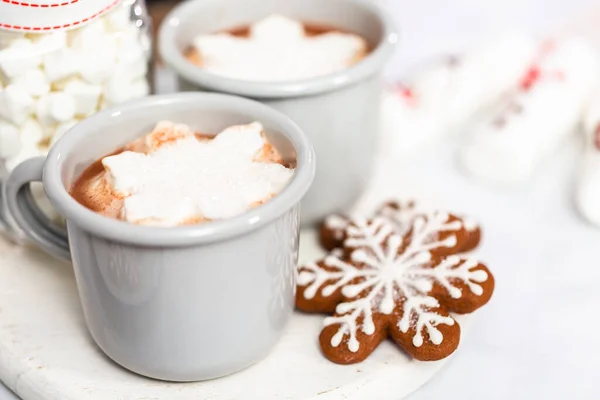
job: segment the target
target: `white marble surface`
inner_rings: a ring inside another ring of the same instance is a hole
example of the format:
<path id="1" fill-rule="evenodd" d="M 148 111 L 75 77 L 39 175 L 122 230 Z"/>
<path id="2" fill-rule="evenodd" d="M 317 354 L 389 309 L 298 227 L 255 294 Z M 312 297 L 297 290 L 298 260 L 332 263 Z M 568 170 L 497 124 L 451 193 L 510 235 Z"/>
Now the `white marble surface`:
<path id="1" fill-rule="evenodd" d="M 478 315 L 459 351 L 436 377 L 409 398 L 418 400 L 450 398 L 471 399 L 565 399 L 599 399 L 600 393 L 596 361 L 600 356 L 596 333 L 600 326 L 596 316 L 600 306 L 600 270 L 597 259 L 600 232 L 584 223 L 573 209 L 571 196 L 580 144 L 573 140 L 558 154 L 547 161 L 531 184 L 521 189 L 504 190 L 472 184 L 455 171 L 453 154 L 446 148 L 432 149 L 417 161 L 405 160 L 392 169 L 380 170 L 372 185 L 384 191 L 399 185 L 406 194 L 424 197 L 437 204 L 446 204 L 461 211 L 470 211 L 484 223 L 486 234 L 481 253 L 497 277 L 497 291 L 491 303 Z M 491 0 L 484 2 L 477 0 L 425 0 L 417 2 L 406 0 L 380 0 L 391 8 L 402 26 L 404 43 L 389 71 L 389 76 L 397 77 L 414 63 L 436 53 L 461 49 L 481 36 L 511 25 L 538 33 L 558 30 L 583 32 L 596 38 L 600 34 L 595 27 L 593 0 Z M 0 400 L 14 399 L 0 387 Z M 163 90 L 169 86 L 168 78 L 163 81 Z"/>

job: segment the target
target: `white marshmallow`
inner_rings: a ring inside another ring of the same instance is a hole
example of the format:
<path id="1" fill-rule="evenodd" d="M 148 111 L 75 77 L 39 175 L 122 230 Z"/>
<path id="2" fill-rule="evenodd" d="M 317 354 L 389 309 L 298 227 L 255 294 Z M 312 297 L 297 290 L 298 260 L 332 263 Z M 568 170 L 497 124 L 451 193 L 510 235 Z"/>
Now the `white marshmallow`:
<path id="1" fill-rule="evenodd" d="M 449 89 L 456 63 L 442 61 L 421 72 L 412 79 L 409 88 L 391 88 L 385 93 L 382 108 L 382 128 L 386 141 L 385 150 L 391 154 L 405 156 L 412 154 L 441 136 L 449 128 L 443 119 L 443 111 L 447 105 Z"/>
<path id="2" fill-rule="evenodd" d="M 20 163 L 28 159 L 39 156 L 43 154 L 38 147 L 30 144 L 23 143 L 22 147 L 17 155 L 6 160 L 5 165 L 8 171 L 10 171 L 17 167 Z"/>
<path id="3" fill-rule="evenodd" d="M 94 84 L 100 84 L 106 81 L 110 76 L 114 74 L 116 66 L 116 43 L 112 40 L 107 40 L 98 43 L 81 54 L 82 61 L 81 66 L 81 75 L 84 80 Z"/>
<path id="4" fill-rule="evenodd" d="M 46 94 L 50 91 L 50 85 L 44 73 L 41 69 L 31 69 L 26 72 L 15 79 L 14 82 L 17 85 L 24 87 L 31 96 L 36 97 Z"/>
<path id="5" fill-rule="evenodd" d="M 126 80 L 132 81 L 141 78 L 145 78 L 148 72 L 148 63 L 146 59 L 142 57 L 136 60 L 131 60 L 127 62 L 123 62 L 121 61 L 117 62 L 114 72 L 114 74 L 119 76 Z"/>
<path id="6" fill-rule="evenodd" d="M 116 8 L 105 15 L 106 25 L 108 30 L 114 32 L 122 32 L 132 23 L 131 18 L 131 10 L 129 4 L 122 4 L 122 5 L 115 7 Z"/>
<path id="7" fill-rule="evenodd" d="M 45 127 L 53 126 L 59 123 L 68 121 L 74 118 L 76 108 L 73 96 L 62 92 L 54 92 L 40 98 L 36 106 L 36 115 L 41 124 Z"/>
<path id="8" fill-rule="evenodd" d="M 490 106 L 495 102 L 502 99 L 511 90 L 518 85 L 520 80 L 537 55 L 537 43 L 530 37 L 520 34 L 511 32 L 488 42 L 483 46 L 466 54 L 455 71 L 446 109 L 445 116 L 451 127 L 459 126 L 479 112 Z"/>
<path id="9" fill-rule="evenodd" d="M 75 105 L 75 114 L 79 116 L 87 116 L 97 111 L 100 97 L 102 93 L 102 86 L 90 84 L 79 80 L 75 80 L 68 83 L 65 87 L 64 91 L 73 97 Z"/>
<path id="10" fill-rule="evenodd" d="M 81 68 L 82 60 L 81 55 L 69 48 L 63 48 L 59 50 L 45 55 L 43 58 L 44 69 L 47 77 L 50 82 L 54 82 L 62 80 L 78 74 Z"/>
<path id="11" fill-rule="evenodd" d="M 442 133 L 442 126 L 434 111 L 425 105 L 420 105 L 416 103 L 416 99 L 412 96 L 412 92 L 408 92 L 395 88 L 389 88 L 384 94 L 381 111 L 381 127 L 385 142 L 383 148 L 385 151 L 393 155 L 409 156 L 426 143 Z"/>
<path id="12" fill-rule="evenodd" d="M 302 40 L 305 34 L 304 27 L 301 22 L 279 15 L 272 15 L 251 25 L 250 30 L 251 35 L 254 39 L 262 41 L 269 41 L 280 42 L 297 41 Z M 275 31 L 278 35 L 272 35 Z"/>
<path id="13" fill-rule="evenodd" d="M 579 166 L 580 170 L 577 182 L 577 187 L 575 199 L 577 207 L 581 215 L 590 222 L 600 227 L 600 150 L 596 149 L 587 149 L 584 155 L 581 165 Z"/>
<path id="14" fill-rule="evenodd" d="M 118 47 L 116 56 L 117 62 L 115 69 L 115 74 L 123 77 L 124 79 L 133 80 L 137 78 L 144 77 L 147 73 L 148 61 L 146 57 L 146 54 L 139 42 L 134 42 L 132 43 L 123 44 Z"/>
<path id="15" fill-rule="evenodd" d="M 410 96 L 396 96 L 384 103 L 383 119 L 384 129 L 391 131 L 385 134 L 390 138 L 386 151 L 404 156 L 411 154 L 441 137 L 455 132 L 466 123 L 476 118 L 494 104 L 508 96 L 511 90 L 516 87 L 536 53 L 535 41 L 527 36 L 512 33 L 508 33 L 490 41 L 455 60 L 440 61 L 410 78 L 406 91 Z"/>
<path id="16" fill-rule="evenodd" d="M 116 45 L 118 50 L 132 46 L 139 46 L 145 50 L 144 42 L 141 39 L 146 36 L 143 35 L 139 28 L 132 24 L 125 29 L 114 36 Z"/>
<path id="17" fill-rule="evenodd" d="M 16 156 L 19 152 L 21 148 L 21 143 L 19 133 L 19 129 L 14 125 L 0 119 L 0 159 L 5 159 Z"/>
<path id="18" fill-rule="evenodd" d="M 4 137 L 18 137 L 23 144 L 17 154 L 7 146 L 12 155 L 9 169 L 25 158 L 44 153 L 49 144 L 53 143 L 78 120 L 96 112 L 99 108 L 110 104 L 103 92 L 109 79 L 114 79 L 112 86 L 113 100 L 125 101 L 148 93 L 148 84 L 140 80 L 147 74 L 147 38 L 130 18 L 131 2 L 125 1 L 112 12 L 74 30 L 28 34 L 3 32 L 0 54 L 0 115 Z M 15 135 L 15 127 L 20 134 Z"/>
<path id="19" fill-rule="evenodd" d="M 36 50 L 39 54 L 47 54 L 51 52 L 57 51 L 67 46 L 67 33 L 64 31 L 56 31 L 46 34 L 36 35 L 32 40 Z"/>
<path id="20" fill-rule="evenodd" d="M 589 103 L 586 108 L 582 125 L 585 141 L 584 153 L 579 169 L 575 198 L 576 206 L 583 217 L 593 224 L 600 226 L 600 96 L 596 95 Z"/>
<path id="21" fill-rule="evenodd" d="M 6 78 L 11 79 L 16 77 L 31 69 L 37 68 L 41 62 L 41 57 L 39 52 L 35 48 L 31 40 L 24 38 L 18 38 L 11 42 L 9 46 L 4 49 L 0 50 L 0 71 Z"/>
<path id="22" fill-rule="evenodd" d="M 114 191 L 125 197 L 122 213 L 125 220 L 135 223 L 168 226 L 174 226 L 196 218 L 221 219 L 241 214 L 258 202 L 267 200 L 280 191 L 293 175 L 293 171 L 279 164 L 255 161 L 256 154 L 265 146 L 261 123 L 229 127 L 220 133 L 212 141 L 198 141 L 191 130 L 173 125 L 172 132 L 164 132 L 165 124 L 160 124 L 159 130 L 150 134 L 146 141 L 158 144 L 155 150 L 146 155 L 129 151 L 103 158 L 102 162 L 109 175 L 108 181 Z M 168 141 L 169 145 L 160 147 L 161 141 Z"/>
<path id="23" fill-rule="evenodd" d="M 20 135 L 22 143 L 26 146 L 38 146 L 43 139 L 44 139 L 43 130 L 39 123 L 32 118 L 30 118 L 22 124 L 20 128 Z"/>
<path id="24" fill-rule="evenodd" d="M 573 38 L 557 42 L 555 48 L 545 55 L 539 63 L 540 76 L 529 86 L 520 88 L 504 106 L 502 112 L 490 119 L 471 136 L 461 151 L 462 162 L 467 171 L 473 176 L 497 183 L 508 184 L 519 184 L 530 178 L 540 161 L 556 149 L 563 139 L 577 128 L 582 114 L 582 109 L 598 80 L 597 72 L 600 68 L 600 59 L 594 49 L 585 42 Z"/>
<path id="25" fill-rule="evenodd" d="M 115 75 L 106 83 L 104 91 L 104 98 L 109 105 L 119 104 L 134 98 L 141 97 L 149 93 L 149 86 L 146 80 L 141 78 L 133 81 L 128 81 L 119 75 Z"/>
<path id="26" fill-rule="evenodd" d="M 58 125 L 55 130 L 54 134 L 51 140 L 50 145 L 52 146 L 68 131 L 74 126 L 76 125 L 78 121 L 76 120 L 72 120 L 70 121 L 64 122 Z"/>
<path id="27" fill-rule="evenodd" d="M 31 113 L 34 105 L 34 100 L 25 88 L 14 84 L 10 84 L 0 91 L 0 116 L 16 125 L 21 125 Z"/>
<path id="28" fill-rule="evenodd" d="M 85 25 L 78 29 L 69 32 L 70 43 L 72 48 L 79 50 L 93 49 L 95 46 L 99 46 L 105 41 L 108 34 L 106 29 L 106 25 L 104 19 L 98 19 Z"/>
<path id="29" fill-rule="evenodd" d="M 255 81 L 279 81 L 307 79 L 329 74 L 342 70 L 350 66 L 367 51 L 367 43 L 362 37 L 352 34 L 332 32 L 310 37 L 305 34 L 304 29 L 299 29 L 299 22 L 279 15 L 272 15 L 251 25 L 251 33 L 249 37 L 238 37 L 225 33 L 197 36 L 193 44 L 202 57 L 202 68 L 216 74 L 236 79 Z"/>

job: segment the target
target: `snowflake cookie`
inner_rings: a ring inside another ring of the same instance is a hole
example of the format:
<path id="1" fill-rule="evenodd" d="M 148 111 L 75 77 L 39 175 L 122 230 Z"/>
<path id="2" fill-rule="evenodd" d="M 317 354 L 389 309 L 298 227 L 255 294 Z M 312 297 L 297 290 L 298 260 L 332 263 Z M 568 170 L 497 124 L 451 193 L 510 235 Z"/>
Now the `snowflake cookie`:
<path id="1" fill-rule="evenodd" d="M 378 215 L 370 219 L 360 218 L 351 219 L 345 230 L 342 250 L 336 249 L 322 260 L 299 267 L 296 305 L 301 311 L 334 313 L 325 319 L 319 343 L 325 356 L 335 363 L 348 364 L 362 361 L 388 336 L 414 358 L 420 360 L 437 360 L 447 357 L 457 348 L 460 337 L 460 327 L 449 313 L 470 313 L 488 302 L 494 289 L 494 278 L 484 265 L 473 259 L 458 254 L 475 247 L 472 227 L 461 218 L 444 212 L 432 211 L 415 215 L 407 225 L 404 233 L 399 233 L 397 225 L 389 218 Z"/>
<path id="2" fill-rule="evenodd" d="M 384 203 L 373 213 L 372 217 L 382 217 L 388 219 L 394 226 L 397 234 L 403 235 L 407 232 L 416 216 L 424 213 L 427 211 L 422 205 L 413 200 L 391 200 Z M 330 251 L 334 249 L 343 247 L 344 242 L 346 238 L 346 229 L 350 223 L 354 221 L 353 217 L 341 214 L 333 214 L 325 219 L 320 230 L 320 243 L 325 249 Z M 477 223 L 471 219 L 466 217 L 462 217 L 465 228 L 470 234 L 468 244 L 469 250 L 476 247 L 480 240 L 481 236 L 481 232 Z"/>

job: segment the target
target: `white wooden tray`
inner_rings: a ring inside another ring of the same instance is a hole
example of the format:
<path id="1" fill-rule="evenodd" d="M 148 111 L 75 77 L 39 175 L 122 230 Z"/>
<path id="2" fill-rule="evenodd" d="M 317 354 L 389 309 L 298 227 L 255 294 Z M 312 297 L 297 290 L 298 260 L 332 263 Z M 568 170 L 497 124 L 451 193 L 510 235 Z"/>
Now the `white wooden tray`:
<path id="1" fill-rule="evenodd" d="M 71 266 L 51 259 L 35 249 L 15 247 L 2 239 L 0 246 L 0 379 L 24 400 L 42 399 L 49 400 L 102 399 L 136 400 L 147 399 L 183 400 L 260 399 L 382 399 L 397 400 L 409 394 L 433 376 L 444 362 L 426 363 L 412 361 L 390 343 L 385 343 L 366 361 L 358 365 L 342 366 L 331 363 L 320 354 L 317 340 L 323 316 L 294 314 L 284 336 L 275 349 L 265 360 L 246 370 L 228 377 L 206 382 L 186 384 L 165 383 L 144 378 L 128 372 L 112 362 L 97 348 L 86 330 Z M 303 232 L 303 259 L 312 259 L 320 253 L 313 232 Z"/>

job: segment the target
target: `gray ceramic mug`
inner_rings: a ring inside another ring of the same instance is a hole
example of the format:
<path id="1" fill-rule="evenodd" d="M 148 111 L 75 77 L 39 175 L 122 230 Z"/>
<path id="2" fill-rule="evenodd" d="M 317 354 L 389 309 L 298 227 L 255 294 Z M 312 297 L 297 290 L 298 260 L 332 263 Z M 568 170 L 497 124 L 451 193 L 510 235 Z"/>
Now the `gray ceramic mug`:
<path id="1" fill-rule="evenodd" d="M 256 99 L 290 116 L 310 138 L 319 161 L 313 186 L 303 201 L 301 221 L 303 225 L 317 222 L 329 214 L 340 211 L 354 204 L 365 188 L 371 175 L 379 130 L 379 114 L 382 91 L 382 70 L 393 51 L 398 36 L 390 18 L 371 1 L 348 0 L 191 0 L 183 3 L 170 12 L 161 26 L 159 34 L 159 48 L 162 58 L 178 74 L 180 90 L 202 90 L 228 93 Z M 308 22 L 339 28 L 360 34 L 368 40 L 373 50 L 364 60 L 352 67 L 330 75 L 307 80 L 284 82 L 254 82 L 225 78 L 205 71 L 187 61 L 183 53 L 197 35 L 248 24 L 272 13 L 280 13 Z"/>
<path id="2" fill-rule="evenodd" d="M 123 366 L 142 375 L 171 381 L 196 381 L 223 376 L 247 367 L 265 356 L 278 339 L 294 305 L 294 271 L 297 259 L 299 226 L 299 203 L 313 181 L 315 162 L 312 147 L 303 133 L 289 118 L 257 102 L 227 95 L 189 93 L 172 95 L 153 96 L 101 112 L 76 125 L 51 150 L 48 156 L 25 161 L 14 170 L 7 181 L 3 196 L 14 220 L 30 239 L 51 254 L 73 262 L 79 292 L 88 328 L 99 347 L 111 358 Z M 229 125 L 262 121 L 269 138 L 287 160 L 295 160 L 297 165 L 292 180 L 280 193 L 263 205 L 234 218 L 186 227 L 167 228 L 139 226 L 101 216 L 80 205 L 68 194 L 68 189 L 81 172 L 94 161 L 151 130 L 156 123 L 164 119 L 185 123 L 202 132 L 218 132 Z M 66 219 L 68 234 L 52 226 L 33 204 L 28 183 L 33 181 L 42 181 L 50 202 Z"/>

